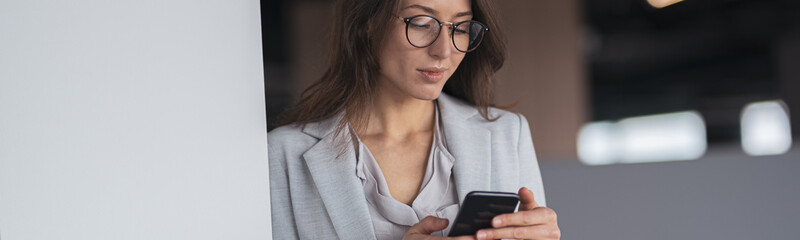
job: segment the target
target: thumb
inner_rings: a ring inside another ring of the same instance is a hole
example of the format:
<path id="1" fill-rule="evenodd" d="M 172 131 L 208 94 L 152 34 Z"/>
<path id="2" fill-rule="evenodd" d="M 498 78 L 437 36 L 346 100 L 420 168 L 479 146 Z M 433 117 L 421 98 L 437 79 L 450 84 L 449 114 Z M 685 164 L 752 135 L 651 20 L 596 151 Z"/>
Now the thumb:
<path id="1" fill-rule="evenodd" d="M 533 192 L 529 189 L 525 187 L 522 187 L 518 192 L 518 194 L 520 198 L 520 203 L 519 210 L 531 210 L 535 208 L 539 207 L 535 200 Z"/>
<path id="2" fill-rule="evenodd" d="M 444 230 L 448 225 L 448 219 L 444 218 L 439 218 L 432 216 L 427 216 L 418 223 L 412 226 L 409 230 L 407 234 L 422 234 L 429 235 L 434 232 Z"/>

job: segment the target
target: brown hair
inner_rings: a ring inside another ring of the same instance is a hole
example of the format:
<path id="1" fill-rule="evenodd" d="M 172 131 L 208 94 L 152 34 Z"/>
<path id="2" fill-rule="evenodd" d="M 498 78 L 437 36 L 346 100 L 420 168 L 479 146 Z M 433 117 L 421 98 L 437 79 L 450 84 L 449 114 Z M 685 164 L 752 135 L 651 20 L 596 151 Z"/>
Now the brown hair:
<path id="1" fill-rule="evenodd" d="M 369 26 L 387 26 L 400 6 L 400 0 L 340 0 L 335 3 L 331 33 L 329 67 L 321 78 L 303 91 L 300 102 L 285 111 L 280 117 L 277 125 L 297 124 L 303 125 L 328 119 L 343 111 L 345 115 L 337 125 L 335 135 L 339 135 L 345 128 L 349 120 L 355 129 L 366 126 L 369 106 L 377 89 L 376 77 L 379 73 L 378 53 L 387 28 Z M 494 7 L 490 2 L 482 0 L 472 0 L 473 19 L 486 24 L 490 31 L 485 35 L 481 45 L 475 50 L 466 54 L 459 66 L 444 86 L 443 92 L 465 101 L 475 106 L 484 119 L 491 121 L 497 120 L 489 117 L 488 112 L 493 96 L 493 76 L 502 66 L 505 60 L 505 39 L 500 30 Z"/>

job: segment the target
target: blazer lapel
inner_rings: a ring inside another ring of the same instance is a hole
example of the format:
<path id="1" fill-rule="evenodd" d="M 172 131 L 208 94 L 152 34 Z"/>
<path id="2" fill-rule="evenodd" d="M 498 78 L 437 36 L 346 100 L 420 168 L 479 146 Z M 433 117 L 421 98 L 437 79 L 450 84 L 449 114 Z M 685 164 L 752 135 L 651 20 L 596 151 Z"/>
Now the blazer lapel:
<path id="1" fill-rule="evenodd" d="M 336 158 L 340 151 L 335 148 L 333 136 L 334 127 L 340 116 L 319 123 L 309 124 L 303 130 L 308 134 L 320 138 L 320 141 L 302 155 L 313 178 L 313 180 L 339 238 L 340 239 L 371 239 L 375 238 L 371 220 L 361 182 L 356 176 L 356 159 L 352 145 L 346 144 L 347 149 L 342 155 Z"/>
<path id="2" fill-rule="evenodd" d="M 489 130 L 481 127 L 473 121 L 485 121 L 478 113 L 476 108 L 460 101 L 452 97 L 442 93 L 438 99 L 447 146 L 450 151 L 455 158 L 453 169 L 454 178 L 456 185 L 456 190 L 459 197 L 459 203 L 462 203 L 467 193 L 471 191 L 487 191 L 491 190 L 491 134 Z"/>

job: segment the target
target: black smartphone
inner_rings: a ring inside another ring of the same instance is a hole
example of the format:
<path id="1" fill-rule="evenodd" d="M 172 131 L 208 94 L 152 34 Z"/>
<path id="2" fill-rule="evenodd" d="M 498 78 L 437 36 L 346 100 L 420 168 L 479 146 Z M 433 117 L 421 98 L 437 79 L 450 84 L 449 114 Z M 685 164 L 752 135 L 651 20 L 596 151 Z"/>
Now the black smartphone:
<path id="1" fill-rule="evenodd" d="M 502 192 L 472 191 L 466 195 L 465 199 L 457 215 L 454 223 L 449 234 L 451 237 L 467 235 L 474 235 L 478 230 L 486 228 L 491 228 L 491 222 L 494 217 L 501 214 L 510 213 L 514 213 L 519 202 L 519 197 L 516 193 Z"/>

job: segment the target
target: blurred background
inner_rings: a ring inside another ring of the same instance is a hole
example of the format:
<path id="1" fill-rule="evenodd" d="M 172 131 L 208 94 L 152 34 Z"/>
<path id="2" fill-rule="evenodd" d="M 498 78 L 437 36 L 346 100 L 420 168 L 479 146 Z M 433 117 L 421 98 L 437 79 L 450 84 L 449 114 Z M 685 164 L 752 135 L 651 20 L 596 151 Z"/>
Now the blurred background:
<path id="1" fill-rule="evenodd" d="M 558 212 L 564 239 L 796 239 L 800 234 L 800 176 L 800 148 L 792 140 L 800 128 L 800 1 L 788 0 L 505 0 L 496 2 L 507 37 L 509 54 L 505 66 L 497 75 L 496 104 L 503 105 L 520 101 L 512 110 L 528 116 L 545 185 L 548 205 Z M 261 2 L 268 120 L 273 122 L 280 112 L 295 101 L 303 89 L 320 77 L 326 66 L 327 34 L 332 15 L 330 0 L 270 0 Z"/>

